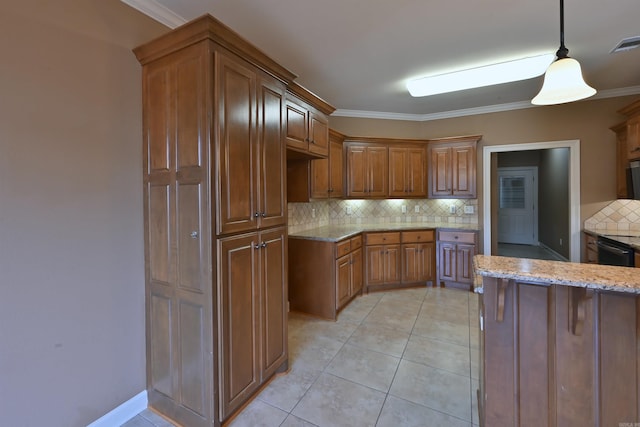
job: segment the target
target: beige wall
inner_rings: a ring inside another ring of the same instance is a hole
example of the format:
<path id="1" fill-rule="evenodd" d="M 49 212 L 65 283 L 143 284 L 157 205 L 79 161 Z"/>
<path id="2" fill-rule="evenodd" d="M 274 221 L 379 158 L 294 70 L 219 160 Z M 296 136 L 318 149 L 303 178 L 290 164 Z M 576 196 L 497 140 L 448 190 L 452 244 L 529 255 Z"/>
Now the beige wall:
<path id="1" fill-rule="evenodd" d="M 141 98 L 141 69 L 130 49 L 166 31 L 164 27 L 116 0 L 3 1 L 0 7 L 0 189 L 0 425 L 13 426 L 85 426 L 145 389 L 144 306 L 144 267 L 142 235 Z"/>
<path id="2" fill-rule="evenodd" d="M 478 164 L 478 200 L 482 201 L 482 147 L 488 145 L 496 145 L 580 139 L 581 143 L 581 218 L 582 222 L 615 198 L 615 135 L 608 127 L 623 121 L 624 117 L 616 113 L 618 109 L 637 99 L 638 95 L 579 102 L 564 105 L 530 108 L 498 113 L 494 113 L 417 123 L 389 120 L 330 117 L 330 126 L 341 133 L 352 136 L 365 136 L 419 138 L 433 138 L 462 135 L 483 134 L 479 147 Z"/>

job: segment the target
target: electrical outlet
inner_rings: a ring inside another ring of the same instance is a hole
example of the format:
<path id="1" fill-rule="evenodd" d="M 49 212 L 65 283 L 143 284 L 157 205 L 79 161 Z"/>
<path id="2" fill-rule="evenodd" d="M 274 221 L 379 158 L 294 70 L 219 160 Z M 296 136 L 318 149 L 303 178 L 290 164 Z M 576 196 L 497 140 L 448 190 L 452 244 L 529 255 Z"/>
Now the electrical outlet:
<path id="1" fill-rule="evenodd" d="M 464 208 L 464 213 L 467 214 L 473 214 L 474 212 L 474 206 L 472 205 L 465 205 Z"/>
<path id="2" fill-rule="evenodd" d="M 415 213 L 419 213 L 420 211 L 420 206 L 418 205 L 416 205 L 414 209 Z"/>
<path id="3" fill-rule="evenodd" d="M 346 214 L 347 215 L 351 215 L 352 213 L 352 207 L 350 206 L 346 206 L 345 210 Z"/>
<path id="4" fill-rule="evenodd" d="M 407 207 L 406 205 L 402 205 L 401 208 L 402 213 L 405 214 L 407 213 Z"/>
<path id="5" fill-rule="evenodd" d="M 449 206 L 449 213 L 451 214 L 455 214 L 456 212 L 456 206 L 452 204 L 452 205 Z"/>
<path id="6" fill-rule="evenodd" d="M 316 209 L 314 208 L 312 208 L 311 213 L 312 218 L 316 218 Z"/>
<path id="7" fill-rule="evenodd" d="M 563 240 L 561 237 L 559 240 L 559 245 L 562 246 L 563 244 Z"/>

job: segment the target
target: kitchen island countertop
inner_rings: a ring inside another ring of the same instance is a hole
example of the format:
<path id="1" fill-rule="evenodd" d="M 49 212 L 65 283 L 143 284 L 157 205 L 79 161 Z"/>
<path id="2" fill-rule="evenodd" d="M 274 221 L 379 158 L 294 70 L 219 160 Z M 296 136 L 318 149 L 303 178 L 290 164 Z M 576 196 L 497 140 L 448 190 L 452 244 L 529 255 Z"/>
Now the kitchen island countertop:
<path id="1" fill-rule="evenodd" d="M 336 242 L 354 236 L 363 232 L 373 232 L 396 231 L 426 229 L 453 230 L 461 230 L 478 231 L 479 227 L 477 224 L 462 224 L 442 222 L 435 223 L 431 222 L 414 222 L 410 223 L 387 223 L 365 224 L 330 225 L 313 228 L 289 234 L 289 238 L 300 238 Z"/>
<path id="2" fill-rule="evenodd" d="M 497 256 L 475 255 L 474 260 L 474 268 L 476 276 L 484 276 L 550 284 L 559 284 L 568 286 L 628 293 L 640 294 L 640 269 L 631 267 L 622 267 L 592 264 L 515 258 Z M 482 292 L 481 280 L 476 280 L 476 291 Z"/>

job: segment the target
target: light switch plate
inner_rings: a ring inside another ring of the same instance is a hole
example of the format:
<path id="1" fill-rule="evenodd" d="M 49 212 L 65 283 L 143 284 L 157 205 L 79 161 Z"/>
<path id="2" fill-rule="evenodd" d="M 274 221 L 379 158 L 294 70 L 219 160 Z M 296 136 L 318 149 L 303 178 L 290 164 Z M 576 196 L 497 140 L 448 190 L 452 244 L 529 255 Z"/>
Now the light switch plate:
<path id="1" fill-rule="evenodd" d="M 467 214 L 473 214 L 474 212 L 474 206 L 472 205 L 466 205 L 468 206 L 464 206 L 464 213 Z"/>
<path id="2" fill-rule="evenodd" d="M 407 207 L 406 205 L 402 205 L 401 209 L 402 213 L 407 213 Z"/>

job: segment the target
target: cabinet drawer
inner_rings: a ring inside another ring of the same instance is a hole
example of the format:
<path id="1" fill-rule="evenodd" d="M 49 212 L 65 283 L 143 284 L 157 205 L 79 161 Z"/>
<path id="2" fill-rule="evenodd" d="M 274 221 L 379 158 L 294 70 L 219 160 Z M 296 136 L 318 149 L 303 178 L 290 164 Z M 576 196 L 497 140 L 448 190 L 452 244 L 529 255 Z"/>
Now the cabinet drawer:
<path id="1" fill-rule="evenodd" d="M 340 242 L 336 243 L 336 258 L 339 258 L 351 252 L 351 239 L 347 239 Z"/>
<path id="2" fill-rule="evenodd" d="M 362 247 L 363 242 L 362 241 L 362 237 L 363 236 L 359 235 L 358 236 L 351 238 L 350 243 L 351 241 L 351 251 L 353 251 L 361 247 Z"/>
<path id="3" fill-rule="evenodd" d="M 434 230 L 422 230 L 420 231 L 408 231 L 402 232 L 401 238 L 403 243 L 414 243 L 429 242 L 434 241 L 434 234 L 435 234 Z"/>
<path id="4" fill-rule="evenodd" d="M 396 244 L 400 243 L 400 232 L 393 232 L 391 233 L 370 233 L 366 234 L 366 245 L 392 244 Z"/>
<path id="5" fill-rule="evenodd" d="M 467 243 L 476 244 L 476 232 L 448 231 L 440 231 L 438 235 L 438 241 L 447 241 L 459 243 Z"/>

